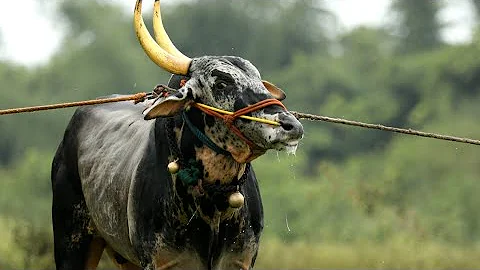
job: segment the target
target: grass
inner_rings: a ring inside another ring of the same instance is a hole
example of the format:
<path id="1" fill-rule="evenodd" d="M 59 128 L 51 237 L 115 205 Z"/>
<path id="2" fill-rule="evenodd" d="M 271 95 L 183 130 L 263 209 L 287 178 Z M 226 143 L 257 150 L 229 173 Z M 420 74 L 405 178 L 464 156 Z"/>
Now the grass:
<path id="1" fill-rule="evenodd" d="M 1 238 L 0 245 L 0 269 L 4 269 L 8 267 L 16 266 L 20 266 L 23 260 L 23 254 L 19 253 L 20 252 L 15 252 L 16 249 L 14 245 L 14 240 L 13 233 L 15 226 L 15 222 L 6 218 L 0 217 L 0 240 Z"/>
<path id="2" fill-rule="evenodd" d="M 276 238 L 263 238 L 261 244 L 256 266 L 257 269 L 480 269 L 480 245 L 474 246 L 457 246 L 446 243 L 433 242 L 428 240 L 420 241 L 414 241 L 406 237 L 399 237 L 384 243 L 363 242 L 349 243 L 314 243 L 298 242 L 288 243 Z M 44 241 L 50 246 L 51 237 L 50 228 L 45 228 L 40 231 L 36 230 L 32 232 L 27 230 L 27 235 L 22 237 L 28 225 L 15 220 L 0 217 L 0 269 L 23 269 L 27 268 L 44 269 L 53 269 L 53 257 L 52 250 L 48 249 L 45 253 L 40 253 L 31 247 L 39 243 L 19 244 L 19 236 L 21 243 L 27 243 L 31 238 L 33 242 Z M 111 264 L 104 254 L 101 265 L 103 269 L 111 269 Z M 18 232 L 20 227 L 20 237 Z"/>
<path id="3" fill-rule="evenodd" d="M 370 243 L 341 244 L 337 243 L 324 243 L 318 244 L 294 243 L 288 244 L 276 239 L 270 239 L 262 242 L 256 267 L 260 269 L 363 269 L 480 269 L 480 247 L 458 247 L 445 244 L 429 242 L 410 242 L 399 239 L 384 244 Z"/>
<path id="4" fill-rule="evenodd" d="M 0 269 L 53 269 L 53 246 L 52 241 L 53 237 L 49 226 L 48 228 L 24 221 L 0 216 Z"/>

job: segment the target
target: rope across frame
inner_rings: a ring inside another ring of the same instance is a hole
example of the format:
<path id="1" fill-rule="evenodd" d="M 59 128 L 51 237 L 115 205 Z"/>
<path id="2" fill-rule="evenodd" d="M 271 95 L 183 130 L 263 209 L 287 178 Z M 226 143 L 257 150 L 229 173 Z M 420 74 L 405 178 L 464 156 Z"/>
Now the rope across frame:
<path id="1" fill-rule="evenodd" d="M 298 112 L 290 111 L 298 120 L 304 119 L 312 121 L 320 121 L 338 124 L 353 126 L 370 129 L 399 133 L 409 135 L 422 137 L 455 142 L 473 145 L 480 145 L 480 140 L 468 138 L 452 136 L 421 131 L 387 126 L 379 124 L 373 124 L 343 119 Z M 109 98 L 96 99 L 92 100 L 45 105 L 10 109 L 0 110 L 0 116 L 5 115 L 42 111 L 66 108 L 101 104 L 126 101 L 133 101 L 136 103 L 144 101 L 147 98 L 148 94 L 144 92 L 141 92 L 136 94 Z M 220 112 L 223 113 L 233 114 L 234 113 L 222 111 Z M 274 123 L 269 123 L 265 122 L 263 123 L 274 125 Z M 252 121 L 256 119 L 248 119 Z"/>

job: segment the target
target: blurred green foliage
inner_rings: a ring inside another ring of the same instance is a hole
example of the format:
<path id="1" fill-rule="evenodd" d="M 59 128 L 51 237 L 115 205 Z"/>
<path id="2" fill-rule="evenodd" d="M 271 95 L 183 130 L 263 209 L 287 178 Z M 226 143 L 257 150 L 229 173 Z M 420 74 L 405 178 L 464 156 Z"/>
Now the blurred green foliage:
<path id="1" fill-rule="evenodd" d="M 398 51 L 402 53 L 409 53 L 417 51 L 423 51 L 436 48 L 442 43 L 440 35 L 440 31 L 443 25 L 440 22 L 439 15 L 439 11 L 444 2 L 443 0 L 427 1 L 405 0 L 393 0 L 391 7 L 395 14 L 399 23 L 394 25 L 399 41 Z"/>
<path id="2" fill-rule="evenodd" d="M 476 147 L 316 122 L 304 122 L 306 133 L 296 156 L 269 153 L 254 163 L 261 187 L 266 213 L 265 231 L 258 263 L 260 268 L 480 268 L 480 217 L 477 212 L 480 198 L 475 195 L 480 188 L 480 156 Z M 480 137 L 478 118 L 480 110 L 480 40 L 477 35 L 470 44 L 450 45 L 441 42 L 439 32 L 441 28 L 436 19 L 442 5 L 436 1 L 394 1 L 392 11 L 402 18 L 395 27 L 402 35 L 391 35 L 390 25 L 383 28 L 358 28 L 333 38 L 327 25 L 332 25 L 335 19 L 317 0 L 279 1 L 249 1 L 197 0 L 168 5 L 164 9 L 166 25 L 172 38 L 181 50 L 191 56 L 228 54 L 241 56 L 252 61 L 266 78 L 283 88 L 287 94 L 286 104 L 292 110 L 476 138 Z M 93 0 L 78 1 L 58 0 L 58 14 L 69 26 L 61 48 L 47 65 L 31 69 L 8 62 L 0 62 L 0 108 L 6 108 L 87 99 L 114 93 L 134 93 L 151 89 L 156 83 L 165 83 L 169 76 L 148 60 L 137 43 L 132 27 L 131 16 L 115 5 Z M 51 194 L 49 177 L 51 160 L 73 110 L 66 110 L 0 117 L 0 268 L 17 269 L 33 268 L 47 269 L 53 266 L 50 214 Z"/>

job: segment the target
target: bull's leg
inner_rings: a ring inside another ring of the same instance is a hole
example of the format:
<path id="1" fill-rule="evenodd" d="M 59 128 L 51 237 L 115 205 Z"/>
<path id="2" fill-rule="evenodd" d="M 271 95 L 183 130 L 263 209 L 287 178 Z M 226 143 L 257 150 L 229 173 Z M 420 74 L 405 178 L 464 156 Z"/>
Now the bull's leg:
<path id="1" fill-rule="evenodd" d="M 53 198 L 52 215 L 54 238 L 54 250 L 56 269 L 77 269 L 81 270 L 94 266 L 92 265 L 87 265 L 87 261 L 91 244 L 93 239 L 93 230 L 90 226 L 90 220 L 80 184 L 80 180 L 75 175 L 74 170 L 68 170 L 63 162 L 62 157 L 57 156 L 54 161 L 52 169 L 52 182 Z"/>
<path id="2" fill-rule="evenodd" d="M 196 254 L 186 251 L 182 253 L 177 253 L 171 252 L 164 250 L 158 250 L 154 257 L 154 259 L 149 269 L 162 270 L 171 270 L 194 269 L 207 269 L 207 268 Z"/>
<path id="3" fill-rule="evenodd" d="M 141 270 L 142 268 L 135 265 L 124 258 L 116 252 L 111 248 L 107 246 L 106 251 L 108 255 L 117 268 L 121 270 Z"/>
<path id="4" fill-rule="evenodd" d="M 104 239 L 100 237 L 94 237 L 90 244 L 86 259 L 85 269 L 96 269 L 101 259 L 103 251 L 106 247 L 106 243 Z"/>
<path id="5" fill-rule="evenodd" d="M 237 269 L 246 270 L 251 269 L 252 264 L 254 256 L 256 255 L 247 251 L 242 254 L 229 254 L 224 256 L 219 262 L 217 266 L 217 269 Z"/>

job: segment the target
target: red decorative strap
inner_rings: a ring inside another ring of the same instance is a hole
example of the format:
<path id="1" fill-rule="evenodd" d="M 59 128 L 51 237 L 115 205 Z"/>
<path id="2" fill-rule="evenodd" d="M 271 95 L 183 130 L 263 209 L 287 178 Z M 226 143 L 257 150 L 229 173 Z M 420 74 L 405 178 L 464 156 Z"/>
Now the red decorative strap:
<path id="1" fill-rule="evenodd" d="M 234 121 L 241 116 L 245 115 L 252 112 L 259 110 L 272 105 L 278 105 L 287 110 L 283 103 L 276 99 L 266 99 L 252 105 L 250 105 L 235 112 L 231 115 L 225 115 L 209 109 L 202 107 L 195 103 L 192 105 L 207 114 L 215 117 L 223 119 L 226 125 L 239 137 L 249 145 L 252 150 L 261 148 L 249 139 L 234 125 Z"/>

